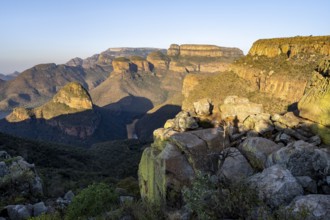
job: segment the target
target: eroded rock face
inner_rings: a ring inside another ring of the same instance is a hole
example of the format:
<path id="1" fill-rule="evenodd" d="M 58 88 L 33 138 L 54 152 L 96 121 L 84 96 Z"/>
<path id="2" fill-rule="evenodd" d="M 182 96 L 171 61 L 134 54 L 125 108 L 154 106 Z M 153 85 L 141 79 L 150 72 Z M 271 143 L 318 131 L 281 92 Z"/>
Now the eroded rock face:
<path id="1" fill-rule="evenodd" d="M 243 52 L 240 49 L 236 48 L 218 47 L 220 46 L 210 45 L 184 44 L 182 45 L 172 44 L 168 50 L 167 55 L 170 56 L 184 56 L 205 57 L 239 57 L 243 56 Z"/>
<path id="2" fill-rule="evenodd" d="M 315 126 L 313 130 L 320 135 L 324 142 L 328 144 L 330 143 L 330 136 L 328 132 L 330 125 L 330 105 L 329 101 L 330 97 L 330 80 L 326 73 L 329 71 L 330 67 L 323 67 L 327 65 L 322 63 L 327 61 L 323 60 L 319 65 L 320 72 L 314 72 L 311 80 L 306 90 L 305 95 L 301 99 L 298 104 L 299 113 L 301 117 L 306 118 L 319 124 Z M 329 58 L 325 59 L 329 61 Z"/>
<path id="3" fill-rule="evenodd" d="M 279 165 L 275 165 L 266 169 L 261 173 L 256 174 L 251 177 L 248 181 L 251 187 L 253 187 L 257 190 L 260 199 L 264 200 L 270 207 L 275 208 L 285 204 L 289 204 L 291 200 L 298 196 L 303 194 L 303 190 L 301 186 L 297 181 L 292 175 L 289 170 L 283 168 Z"/>
<path id="4" fill-rule="evenodd" d="M 153 145 L 145 150 L 142 156 L 139 167 L 139 180 L 140 190 L 142 198 L 162 204 L 166 204 L 173 207 L 181 207 L 182 203 L 181 198 L 181 191 L 182 187 L 189 184 L 195 175 L 196 171 L 210 171 L 215 172 L 217 168 L 218 159 L 213 157 L 209 152 L 221 152 L 224 146 L 228 145 L 228 139 L 224 136 L 222 131 L 215 128 L 213 129 L 208 129 L 192 131 L 180 133 L 175 132 L 171 134 L 170 129 L 161 129 L 161 132 L 154 132 L 155 138 Z"/>
<path id="5" fill-rule="evenodd" d="M 160 51 L 150 53 L 147 57 L 147 61 L 151 63 L 152 69 L 154 68 L 156 69 L 167 70 L 169 66 L 170 60 L 169 58 Z"/>
<path id="6" fill-rule="evenodd" d="M 256 55 L 260 56 L 263 55 L 269 57 L 274 57 L 283 54 L 287 55 L 288 57 L 293 56 L 299 53 L 311 53 L 313 54 L 318 53 L 324 55 L 330 55 L 330 36 L 321 36 L 313 37 L 299 37 L 283 38 L 263 39 L 256 41 L 253 45 L 249 52 L 249 55 Z"/>
<path id="7" fill-rule="evenodd" d="M 121 58 L 114 59 L 112 62 L 114 72 L 119 72 L 117 73 L 125 72 L 130 70 L 130 60 L 124 57 L 119 57 Z"/>

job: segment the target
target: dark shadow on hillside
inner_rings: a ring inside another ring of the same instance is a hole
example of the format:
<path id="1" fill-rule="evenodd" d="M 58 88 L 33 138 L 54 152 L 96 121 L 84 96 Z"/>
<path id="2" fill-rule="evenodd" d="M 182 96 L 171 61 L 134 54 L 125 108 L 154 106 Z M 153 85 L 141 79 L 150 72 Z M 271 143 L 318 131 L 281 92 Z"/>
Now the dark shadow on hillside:
<path id="1" fill-rule="evenodd" d="M 9 122 L 5 119 L 0 120 L 0 132 L 1 132 L 15 136 L 29 139 L 63 144 L 73 145 L 83 147 L 88 147 L 95 143 L 119 139 L 125 139 L 127 135 L 125 122 L 120 118 L 113 115 L 108 111 L 101 108 L 95 107 L 94 110 L 90 110 L 73 114 L 60 115 L 49 120 L 33 118 L 19 122 Z"/>
<path id="2" fill-rule="evenodd" d="M 156 111 L 156 112 L 148 114 L 143 117 L 137 122 L 136 127 L 136 133 L 140 140 L 145 141 L 151 141 L 153 138 L 153 131 L 158 128 L 163 127 L 165 123 L 167 120 L 175 117 L 175 115 L 181 111 L 181 106 L 173 105 L 165 105 Z"/>
<path id="3" fill-rule="evenodd" d="M 9 122 L 5 119 L 0 120 L 0 132 L 12 135 L 19 137 L 55 143 L 67 144 L 84 147 L 89 147 L 96 143 L 123 139 L 127 139 L 127 124 L 131 124 L 134 119 L 138 119 L 145 115 L 153 106 L 150 100 L 140 97 L 129 96 L 122 99 L 117 102 L 104 107 L 94 106 L 94 109 L 72 114 L 61 115 L 47 120 L 45 119 L 38 119 L 34 117 L 20 122 Z"/>
<path id="4" fill-rule="evenodd" d="M 107 105 L 102 108 L 106 109 L 111 112 L 111 114 L 122 118 L 125 122 L 127 124 L 131 123 L 133 120 L 141 117 L 154 107 L 152 103 L 149 99 L 142 97 L 131 96 L 133 95 L 122 98 L 122 99 L 118 101 L 118 102 Z"/>

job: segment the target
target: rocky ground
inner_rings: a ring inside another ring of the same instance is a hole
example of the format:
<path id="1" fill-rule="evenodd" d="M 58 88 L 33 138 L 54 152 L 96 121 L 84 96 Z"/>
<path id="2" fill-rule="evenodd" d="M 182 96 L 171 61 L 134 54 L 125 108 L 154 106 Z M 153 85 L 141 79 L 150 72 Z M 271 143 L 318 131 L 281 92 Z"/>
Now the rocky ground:
<path id="1" fill-rule="evenodd" d="M 142 197 L 164 205 L 171 209 L 182 209 L 172 214 L 180 219 L 188 213 L 181 210 L 186 208 L 182 193 L 184 187 L 192 184 L 198 172 L 207 173 L 212 180 L 219 184 L 231 184 L 244 183 L 248 187 L 256 191 L 258 197 L 265 205 L 270 215 L 281 209 L 292 210 L 289 214 L 297 218 L 306 208 L 308 219 L 326 219 L 330 212 L 330 174 L 329 170 L 330 158 L 329 147 L 322 142 L 320 136 L 313 134 L 311 127 L 312 122 L 298 117 L 291 112 L 281 115 L 264 113 L 262 105 L 250 102 L 248 99 L 230 95 L 219 108 L 223 117 L 221 122 L 212 117 L 212 106 L 210 100 L 202 100 L 194 103 L 194 113 L 181 112 L 174 119 L 168 120 L 163 128 L 155 130 L 154 134 L 155 142 L 144 151 L 139 168 L 140 187 Z M 205 128 L 211 124 L 216 128 Z M 229 215 L 225 218 L 232 218 L 236 216 Z"/>

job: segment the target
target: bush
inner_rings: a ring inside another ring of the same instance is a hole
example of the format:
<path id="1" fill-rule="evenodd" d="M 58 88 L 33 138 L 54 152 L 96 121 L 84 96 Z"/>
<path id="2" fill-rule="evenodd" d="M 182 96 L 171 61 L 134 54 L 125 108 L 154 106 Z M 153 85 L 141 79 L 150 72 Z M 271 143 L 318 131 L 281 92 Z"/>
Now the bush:
<path id="1" fill-rule="evenodd" d="M 183 188 L 183 198 L 187 205 L 190 210 L 195 212 L 195 213 L 199 219 L 209 219 L 238 218 L 245 218 L 251 215 L 254 208 L 262 205 L 258 199 L 256 193 L 252 190 L 251 190 L 243 184 L 234 184 L 229 186 L 211 181 L 210 175 L 205 175 L 198 173 L 190 188 Z"/>
<path id="2" fill-rule="evenodd" d="M 110 186 L 104 183 L 99 183 L 97 184 L 93 184 L 84 189 L 76 196 L 74 198 L 72 202 L 69 206 L 66 215 L 66 219 L 71 220 L 81 219 L 85 219 L 89 217 L 98 216 L 104 212 L 108 211 L 117 207 L 118 200 L 118 196 Z"/>

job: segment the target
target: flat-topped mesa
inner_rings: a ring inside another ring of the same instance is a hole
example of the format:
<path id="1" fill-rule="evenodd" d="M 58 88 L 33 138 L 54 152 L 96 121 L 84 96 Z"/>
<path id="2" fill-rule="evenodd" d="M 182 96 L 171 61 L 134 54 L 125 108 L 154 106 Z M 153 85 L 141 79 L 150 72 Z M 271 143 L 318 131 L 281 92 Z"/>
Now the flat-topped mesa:
<path id="1" fill-rule="evenodd" d="M 132 56 L 128 58 L 124 57 L 121 57 L 115 58 L 112 62 L 114 72 L 120 73 L 129 72 L 142 72 L 140 71 L 146 72 L 150 72 L 150 65 L 148 61 L 144 58 L 140 56 Z"/>
<path id="2" fill-rule="evenodd" d="M 300 53 L 305 53 L 326 55 L 330 55 L 330 36 L 307 36 L 305 37 L 299 36 L 295 37 L 266 39 L 261 39 L 255 42 L 252 46 L 248 54 L 253 56 L 257 55 L 258 56 L 276 57 L 282 54 L 286 55 L 288 57 L 294 56 Z"/>
<path id="3" fill-rule="evenodd" d="M 196 57 L 211 57 L 215 58 L 226 57 L 237 58 L 243 56 L 243 52 L 239 49 L 237 48 L 221 47 L 213 45 L 209 45 L 187 44 L 180 45 L 174 44 L 172 44 L 168 50 L 167 55 L 171 57 L 175 56 Z"/>

